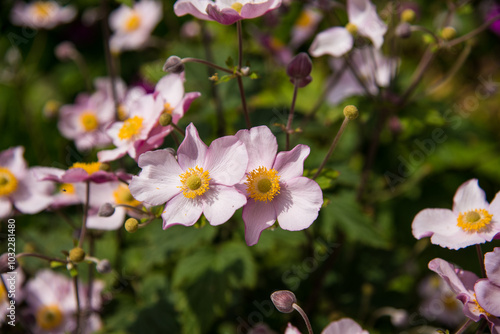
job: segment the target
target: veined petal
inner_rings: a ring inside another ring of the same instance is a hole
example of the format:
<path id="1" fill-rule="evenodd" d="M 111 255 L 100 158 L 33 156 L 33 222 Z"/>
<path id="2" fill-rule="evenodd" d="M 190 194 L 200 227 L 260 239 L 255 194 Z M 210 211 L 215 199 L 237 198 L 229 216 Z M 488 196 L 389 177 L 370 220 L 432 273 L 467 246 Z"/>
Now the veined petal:
<path id="1" fill-rule="evenodd" d="M 387 30 L 387 26 L 385 24 L 379 17 L 376 11 L 376 7 L 368 0 L 347 0 L 347 9 L 349 21 L 357 26 L 359 34 L 369 38 L 377 50 L 383 45 L 383 37 Z"/>
<path id="2" fill-rule="evenodd" d="M 343 55 L 352 49 L 354 41 L 352 35 L 343 27 L 333 27 L 322 32 L 317 35 L 314 40 L 310 47 L 309 52 L 312 56 L 317 57 L 327 54 L 335 57 L 339 57 Z"/>
<path id="3" fill-rule="evenodd" d="M 495 285 L 489 280 L 485 279 L 481 279 L 476 283 L 474 288 L 476 296 L 477 301 L 482 308 L 487 312 L 497 317 L 500 317 L 500 286 Z"/>
<path id="4" fill-rule="evenodd" d="M 183 16 L 187 14 L 190 14 L 194 16 L 199 19 L 206 20 L 212 20 L 206 13 L 206 9 L 208 5 L 214 2 L 207 0 L 199 0 L 195 1 L 191 0 L 178 0 L 174 5 L 174 11 L 177 16 Z"/>
<path id="5" fill-rule="evenodd" d="M 178 149 L 177 155 L 179 164 L 183 170 L 184 170 L 198 166 L 200 167 L 204 165 L 205 160 L 208 148 L 206 144 L 200 139 L 198 132 L 194 125 L 191 122 L 186 129 L 185 138 L 180 145 Z"/>
<path id="6" fill-rule="evenodd" d="M 203 213 L 212 226 L 216 226 L 224 223 L 232 217 L 235 211 L 245 205 L 247 201 L 246 196 L 237 191 L 235 188 L 222 185 L 212 185 L 208 191 L 203 196 Z"/>
<path id="7" fill-rule="evenodd" d="M 171 107 L 176 107 L 180 103 L 183 98 L 184 94 L 184 73 L 178 74 L 171 73 L 167 75 L 160 79 L 156 85 L 155 90 L 165 101 L 169 103 Z"/>
<path id="8" fill-rule="evenodd" d="M 412 232 L 415 238 L 419 239 L 431 236 L 436 233 L 441 234 L 449 234 L 454 233 L 460 229 L 457 225 L 457 217 L 451 210 L 445 209 L 424 209 L 416 215 L 412 223 Z"/>
<path id="9" fill-rule="evenodd" d="M 0 197 L 0 219 L 2 219 L 7 218 L 10 214 L 12 210 L 12 205 L 9 199 L 8 198 Z"/>
<path id="10" fill-rule="evenodd" d="M 186 198 L 184 195 L 180 194 L 171 199 L 165 206 L 164 211 L 162 215 L 163 221 L 163 229 L 166 229 L 172 226 L 180 224 L 186 226 L 190 226 L 194 225 L 201 215 L 203 211 L 203 204 L 202 200 L 198 198 L 194 199 Z"/>
<path id="11" fill-rule="evenodd" d="M 209 4 L 206 9 L 208 16 L 213 20 L 225 25 L 229 25 L 234 23 L 244 18 L 235 10 L 231 8 L 227 8 L 219 9 L 217 5 L 213 4 Z"/>
<path id="12" fill-rule="evenodd" d="M 463 282 L 458 275 L 454 265 L 440 258 L 437 258 L 430 261 L 428 265 L 429 269 L 435 272 L 445 280 L 455 294 L 466 294 L 469 298 L 471 294 L 471 290 L 466 287 Z M 472 275 L 477 281 L 478 277 L 476 275 L 470 272 L 467 272 L 467 275 Z M 462 271 L 462 276 L 464 276 L 465 271 Z"/>
<path id="13" fill-rule="evenodd" d="M 9 169 L 11 173 L 12 173 L 18 178 L 23 177 L 27 169 L 26 163 L 23 157 L 24 153 L 24 147 L 20 146 L 17 146 L 4 151 L 0 153 L 0 166 Z"/>
<path id="14" fill-rule="evenodd" d="M 368 334 L 368 332 L 362 329 L 362 327 L 353 320 L 349 318 L 344 318 L 337 321 L 330 323 L 320 334 L 342 334 L 346 333 L 353 334 Z"/>
<path id="15" fill-rule="evenodd" d="M 245 225 L 245 239 L 248 246 L 252 246 L 257 243 L 263 230 L 264 230 L 270 227 L 275 223 L 277 216 L 276 212 L 272 203 L 260 201 L 256 201 L 250 198 L 249 197 L 247 204 L 243 208 L 243 212 L 242 214 Z"/>
<path id="16" fill-rule="evenodd" d="M 309 227 L 317 217 L 323 201 L 322 192 L 319 186 L 316 182 L 305 177 L 298 177 L 281 184 L 280 194 L 273 200 L 273 204 L 276 210 L 278 222 L 281 228 L 291 231 L 295 231 L 302 230 Z"/>
<path id="17" fill-rule="evenodd" d="M 261 166 L 268 168 L 272 168 L 278 148 L 276 137 L 272 133 L 270 129 L 266 126 L 257 126 L 259 127 L 254 127 L 248 130 L 241 130 L 237 132 L 235 136 L 239 138 L 245 145 L 248 153 L 248 164 L 247 171 L 251 171 Z"/>
<path id="18" fill-rule="evenodd" d="M 286 181 L 303 175 L 303 167 L 304 161 L 310 153 L 310 148 L 305 145 L 299 144 L 290 151 L 279 152 L 276 157 L 273 168 L 277 170 L 280 177 L 280 181 Z"/>
<path id="19" fill-rule="evenodd" d="M 267 1 L 254 3 L 248 2 L 244 4 L 241 10 L 241 16 L 246 19 L 256 18 L 263 15 L 267 12 L 274 9 L 279 7 L 281 4 L 281 0 L 269 0 Z"/>
<path id="20" fill-rule="evenodd" d="M 235 136 L 224 136 L 213 141 L 208 149 L 206 156 L 206 160 L 203 168 L 209 171 L 212 181 L 216 183 L 230 186 L 235 184 L 243 178 L 248 164 L 248 155 L 244 144 Z"/>
<path id="21" fill-rule="evenodd" d="M 453 211 L 457 216 L 458 213 L 481 208 L 487 209 L 490 206 L 486 200 L 486 196 L 484 191 L 479 187 L 477 179 L 471 179 L 460 186 L 457 190 L 453 200 Z"/>
<path id="22" fill-rule="evenodd" d="M 500 287 L 500 247 L 496 247 L 492 252 L 489 252 L 485 254 L 484 258 L 484 262 L 487 275 L 490 281 Z"/>

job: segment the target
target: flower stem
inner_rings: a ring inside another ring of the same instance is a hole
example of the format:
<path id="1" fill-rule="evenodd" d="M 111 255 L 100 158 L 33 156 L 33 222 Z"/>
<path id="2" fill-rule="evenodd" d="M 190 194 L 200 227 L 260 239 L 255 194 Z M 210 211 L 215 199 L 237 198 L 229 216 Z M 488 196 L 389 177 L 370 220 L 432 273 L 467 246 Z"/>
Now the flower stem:
<path id="1" fill-rule="evenodd" d="M 169 124 L 178 132 L 183 136 L 185 136 L 185 131 L 179 127 L 179 126 L 174 123 Z"/>
<path id="2" fill-rule="evenodd" d="M 49 257 L 41 254 L 35 253 L 19 253 L 16 255 L 16 259 L 18 259 L 24 257 L 33 257 L 38 258 L 49 261 L 50 262 L 55 262 L 68 263 L 68 261 L 63 259 Z"/>
<path id="3" fill-rule="evenodd" d="M 75 333 L 78 334 L 82 333 L 81 332 L 81 312 L 80 299 L 79 292 L 78 276 L 74 276 L 73 278 L 75 294 L 76 303 L 77 307 L 76 318 L 77 326 L 76 324 L 76 329 Z"/>
<path id="4" fill-rule="evenodd" d="M 334 151 L 340 138 L 346 127 L 349 122 L 349 118 L 345 117 L 343 122 L 333 141 L 327 154 L 319 167 L 317 171 L 312 178 L 313 180 L 318 177 L 322 170 L 325 166 L 328 160 Z"/>
<path id="5" fill-rule="evenodd" d="M 487 278 L 484 264 L 484 258 L 482 250 L 480 245 L 478 244 L 476 244 L 476 251 L 478 256 L 478 260 L 479 260 L 481 270 L 482 278 Z"/>
<path id="6" fill-rule="evenodd" d="M 238 75 L 237 80 L 239 89 L 242 103 L 243 111 L 247 128 L 251 128 L 251 124 L 248 112 L 246 100 L 243 85 L 242 77 Z M 243 49 L 242 26 L 241 21 L 237 21 L 238 48 L 238 71 L 240 71 L 242 67 L 243 55 Z"/>
<path id="7" fill-rule="evenodd" d="M 454 333 L 456 334 L 460 334 L 464 332 L 470 325 L 472 322 L 472 320 L 471 319 L 467 319 L 467 321 Z"/>
<path id="8" fill-rule="evenodd" d="M 403 94 L 399 102 L 399 106 L 404 106 L 411 95 L 421 81 L 426 70 L 430 64 L 434 57 L 434 53 L 432 50 L 432 46 L 429 46 L 424 53 L 412 77 L 412 81 L 405 92 Z"/>
<path id="9" fill-rule="evenodd" d="M 222 67 L 212 62 L 201 59 L 189 57 L 185 58 L 182 58 L 182 62 L 184 63 L 189 62 L 200 63 L 208 66 L 218 70 L 223 71 L 230 74 L 234 74 L 234 72 L 230 69 Z"/>
<path id="10" fill-rule="evenodd" d="M 294 89 L 292 101 L 290 110 L 288 120 L 285 131 L 286 131 L 286 150 L 288 151 L 290 148 L 290 134 L 292 131 L 292 123 L 294 115 L 294 111 L 297 95 L 298 89 L 298 85 L 294 83 Z"/>
<path id="11" fill-rule="evenodd" d="M 300 306 L 295 303 L 293 303 L 292 306 L 296 311 L 298 311 L 304 320 L 306 324 L 308 331 L 309 334 L 313 334 L 313 331 L 309 320 L 306 313 L 304 312 Z"/>
<path id="12" fill-rule="evenodd" d="M 86 181 L 86 191 L 84 207 L 84 213 L 81 231 L 80 232 L 80 236 L 78 244 L 78 247 L 82 248 L 85 237 L 86 230 L 86 226 L 89 208 L 90 187 L 90 185 L 89 181 Z"/>
<path id="13" fill-rule="evenodd" d="M 490 19 L 484 23 L 479 27 L 472 31 L 467 34 L 453 40 L 444 45 L 447 47 L 451 47 L 455 45 L 459 44 L 475 36 L 480 33 L 486 29 L 494 22 L 500 19 L 500 14 L 498 14 Z"/>

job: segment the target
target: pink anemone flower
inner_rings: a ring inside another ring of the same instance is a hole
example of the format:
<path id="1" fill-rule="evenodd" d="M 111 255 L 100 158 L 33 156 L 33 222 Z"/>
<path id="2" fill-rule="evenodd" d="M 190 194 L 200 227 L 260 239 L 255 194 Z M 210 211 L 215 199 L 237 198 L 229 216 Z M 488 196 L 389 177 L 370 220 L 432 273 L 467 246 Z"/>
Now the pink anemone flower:
<path id="1" fill-rule="evenodd" d="M 102 183 L 111 181 L 115 181 L 119 178 L 113 173 L 102 170 L 102 163 L 98 162 L 86 163 L 76 162 L 67 170 L 50 167 L 35 167 L 34 174 L 37 179 L 41 181 L 53 181 L 61 183 L 68 183 L 87 182 Z"/>
<path id="2" fill-rule="evenodd" d="M 234 213 L 238 209 L 246 203 L 246 197 L 235 189 L 234 185 L 241 180 L 244 175 L 248 161 L 248 156 L 244 144 L 233 135 L 215 139 L 208 148 L 200 138 L 194 125 L 190 124 L 186 129 L 186 135 L 177 152 L 177 160 L 170 150 L 158 150 L 144 153 L 139 158 L 138 163 L 142 170 L 139 176 L 134 176 L 130 184 L 130 190 L 134 198 L 151 205 L 160 205 L 166 203 L 162 216 L 164 229 L 178 224 L 189 226 L 194 225 L 203 213 L 211 225 L 220 225 L 227 221 Z"/>
<path id="3" fill-rule="evenodd" d="M 485 254 L 484 263 L 487 275 L 487 279 L 481 279 L 476 283 L 474 288 L 478 303 L 483 307 L 485 311 L 496 317 L 500 317 L 500 247 L 496 247 L 493 251 Z"/>
<path id="4" fill-rule="evenodd" d="M 354 44 L 354 35 L 358 34 L 371 40 L 375 48 L 379 49 L 382 45 L 384 40 L 384 36 L 387 30 L 387 26 L 382 22 L 377 13 L 375 6 L 368 0 L 347 0 L 347 11 L 349 22 L 345 27 L 336 27 L 330 28 L 318 34 L 315 38 L 310 48 L 310 55 L 317 57 L 328 54 L 334 57 L 339 57 L 350 51 Z"/>
<path id="5" fill-rule="evenodd" d="M 484 191 L 479 187 L 477 179 L 473 179 L 464 183 L 458 188 L 453 200 L 453 210 L 443 209 L 425 209 L 419 212 L 415 217 L 412 224 L 412 231 L 415 238 L 420 239 L 424 237 L 431 237 L 431 243 L 452 249 L 457 249 L 493 240 L 500 232 L 500 191 L 496 196 L 492 203 L 488 204 Z"/>
<path id="6" fill-rule="evenodd" d="M 58 25 L 72 21 L 76 15 L 76 9 L 72 6 L 61 7 L 56 1 L 36 1 L 29 4 L 20 2 L 16 2 L 11 13 L 11 20 L 13 24 L 20 26 L 24 26 L 36 29 L 52 29 Z"/>
<path id="7" fill-rule="evenodd" d="M 53 191 L 54 185 L 50 182 L 38 182 L 33 173 L 33 168 L 28 169 L 26 162 L 23 157 L 24 151 L 24 147 L 19 146 L 0 152 L 0 219 L 6 218 L 11 214 L 14 206 L 20 213 L 31 214 L 37 213 L 47 208 L 51 203 L 51 199 L 50 195 Z"/>
<path id="8" fill-rule="evenodd" d="M 199 19 L 205 20 L 216 21 L 222 24 L 229 25 L 234 23 L 243 19 L 252 19 L 263 15 L 269 11 L 278 8 L 281 4 L 281 0 L 238 0 L 240 1 L 230 0 L 178 0 L 174 5 L 174 11 L 177 16 L 182 16 L 187 14 L 191 14 Z"/>
<path id="9" fill-rule="evenodd" d="M 500 334 L 500 319 L 487 312 L 483 307 L 483 304 L 479 303 L 475 290 L 475 285 L 479 278 L 477 275 L 471 272 L 455 268 L 455 266 L 442 259 L 437 258 L 429 262 L 429 269 L 435 272 L 443 278 L 457 296 L 457 299 L 463 303 L 463 311 L 466 317 L 476 322 L 483 318 L 487 320 L 489 326 L 492 333 Z"/>
<path id="10" fill-rule="evenodd" d="M 314 181 L 303 176 L 303 163 L 311 149 L 305 145 L 298 145 L 290 151 L 277 153 L 278 146 L 276 138 L 267 126 L 260 126 L 247 130 L 240 130 L 236 135 L 245 145 L 248 151 L 249 161 L 246 171 L 246 182 L 238 184 L 238 189 L 247 196 L 247 203 L 243 209 L 243 219 L 245 223 L 245 238 L 248 245 L 255 245 L 258 241 L 263 230 L 273 225 L 277 219 L 283 229 L 293 231 L 302 230 L 309 227 L 317 217 L 323 201 L 322 192 L 318 184 Z"/>
<path id="11" fill-rule="evenodd" d="M 343 318 L 339 320 L 332 322 L 324 328 L 321 334 L 369 334 L 369 331 L 363 330 L 361 326 L 353 320 L 349 318 Z M 287 327 L 284 334 L 301 334 L 301 332 L 295 327 L 289 323 Z"/>

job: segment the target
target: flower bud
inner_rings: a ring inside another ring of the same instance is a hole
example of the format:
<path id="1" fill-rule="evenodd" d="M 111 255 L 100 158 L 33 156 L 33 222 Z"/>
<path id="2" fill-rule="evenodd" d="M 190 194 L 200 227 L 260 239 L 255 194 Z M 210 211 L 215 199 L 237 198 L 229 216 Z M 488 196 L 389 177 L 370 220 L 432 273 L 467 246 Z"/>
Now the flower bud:
<path id="1" fill-rule="evenodd" d="M 69 253 L 69 258 L 71 262 L 77 263 L 82 262 L 85 258 L 85 253 L 83 249 L 79 247 L 74 247 L 76 248 L 71 249 Z"/>
<path id="2" fill-rule="evenodd" d="M 125 225 L 125 229 L 130 233 L 134 233 L 138 230 L 138 226 L 139 224 L 136 218 L 130 218 L 126 220 Z"/>
<path id="3" fill-rule="evenodd" d="M 410 24 L 406 22 L 403 22 L 397 25 L 395 32 L 398 37 L 402 38 L 408 38 L 410 37 L 412 33 L 411 26 Z"/>
<path id="4" fill-rule="evenodd" d="M 356 119 L 359 115 L 359 112 L 356 106 L 352 105 L 349 105 L 345 107 L 343 111 L 344 115 L 347 119 L 352 120 Z"/>
<path id="5" fill-rule="evenodd" d="M 109 260 L 105 259 L 103 259 L 97 263 L 96 268 L 96 269 L 99 273 L 104 274 L 111 272 L 112 269 Z"/>
<path id="6" fill-rule="evenodd" d="M 115 207 L 110 203 L 105 203 L 99 208 L 98 215 L 98 216 L 103 217 L 109 217 L 113 215 L 115 211 Z"/>
<path id="7" fill-rule="evenodd" d="M 279 311 L 283 313 L 290 313 L 294 311 L 293 304 L 297 302 L 297 300 L 293 292 L 286 290 L 280 290 L 271 294 L 271 299 L 273 303 L 278 310 Z"/>
<path id="8" fill-rule="evenodd" d="M 172 115 L 168 113 L 164 112 L 165 113 L 162 113 L 159 119 L 159 121 L 160 125 L 165 126 L 167 126 L 171 124 L 172 122 Z"/>
<path id="9" fill-rule="evenodd" d="M 448 27 L 443 28 L 441 32 L 441 36 L 443 39 L 447 41 L 453 39 L 456 35 L 456 30 L 452 27 L 448 26 Z"/>
<path id="10" fill-rule="evenodd" d="M 312 62 L 310 58 L 307 53 L 301 52 L 292 59 L 288 65 L 286 70 L 291 82 L 301 88 L 305 86 L 311 82 L 312 78 L 310 74 L 312 70 Z"/>
<path id="11" fill-rule="evenodd" d="M 163 71 L 172 73 L 177 74 L 179 74 L 183 72 L 185 68 L 181 58 L 177 56 L 170 56 L 166 61 L 163 67 Z"/>
<path id="12" fill-rule="evenodd" d="M 400 17 L 402 22 L 406 22 L 410 23 L 414 21 L 416 16 L 416 14 L 414 10 L 410 8 L 406 8 L 408 9 L 403 10 Z"/>
<path id="13" fill-rule="evenodd" d="M 17 258 L 16 260 L 14 256 L 14 261 L 13 263 L 9 263 L 9 258 L 8 253 L 5 253 L 0 256 L 0 274 L 9 272 L 15 270 L 18 266 L 18 265 Z"/>

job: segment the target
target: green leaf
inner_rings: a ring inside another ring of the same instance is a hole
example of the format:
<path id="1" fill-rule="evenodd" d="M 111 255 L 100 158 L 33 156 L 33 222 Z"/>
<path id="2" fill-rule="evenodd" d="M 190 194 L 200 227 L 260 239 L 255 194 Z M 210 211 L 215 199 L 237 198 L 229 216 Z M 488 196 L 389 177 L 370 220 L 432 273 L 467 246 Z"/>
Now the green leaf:
<path id="1" fill-rule="evenodd" d="M 339 171 L 329 168 L 324 168 L 319 175 L 315 180 L 318 184 L 322 190 L 328 189 L 332 187 L 335 183 L 335 180 L 339 177 L 340 173 Z M 317 169 L 312 169 L 314 170 L 305 170 L 304 172 L 304 176 L 311 178 L 314 176 L 317 171 Z"/>
<path id="2" fill-rule="evenodd" d="M 129 7 L 132 7 L 133 5 L 133 0 L 116 0 L 117 3 L 125 5 Z"/>
<path id="3" fill-rule="evenodd" d="M 75 277 L 78 276 L 78 271 L 77 267 L 71 267 L 73 268 L 69 269 L 69 274 L 70 272 L 71 277 Z"/>
<path id="4" fill-rule="evenodd" d="M 57 261 L 51 261 L 50 263 L 50 267 L 53 268 L 55 268 L 60 267 L 65 265 L 65 263 Z"/>

